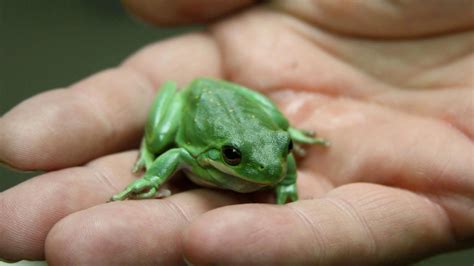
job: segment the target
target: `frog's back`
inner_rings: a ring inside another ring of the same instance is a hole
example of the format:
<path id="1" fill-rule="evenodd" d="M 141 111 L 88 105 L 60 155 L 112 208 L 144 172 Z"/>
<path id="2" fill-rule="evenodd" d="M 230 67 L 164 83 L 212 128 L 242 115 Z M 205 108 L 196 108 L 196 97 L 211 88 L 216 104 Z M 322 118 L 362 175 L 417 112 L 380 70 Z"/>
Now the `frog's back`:
<path id="1" fill-rule="evenodd" d="M 186 145 L 191 153 L 198 153 L 210 143 L 216 143 L 228 141 L 230 139 L 237 140 L 244 136 L 257 132 L 280 129 L 275 123 L 259 102 L 251 96 L 256 93 L 238 85 L 224 81 L 202 78 L 193 81 L 183 92 L 186 102 L 184 109 L 182 121 L 177 140 L 178 144 Z"/>

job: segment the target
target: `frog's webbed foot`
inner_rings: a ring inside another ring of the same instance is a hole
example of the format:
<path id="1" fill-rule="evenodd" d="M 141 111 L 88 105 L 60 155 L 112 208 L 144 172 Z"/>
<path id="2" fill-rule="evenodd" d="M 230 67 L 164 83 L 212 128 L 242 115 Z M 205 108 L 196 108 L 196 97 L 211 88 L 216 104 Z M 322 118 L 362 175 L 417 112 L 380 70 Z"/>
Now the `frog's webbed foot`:
<path id="1" fill-rule="evenodd" d="M 127 199 L 148 199 L 157 197 L 158 187 L 155 182 L 149 180 L 144 178 L 136 180 L 126 187 L 123 191 L 116 194 L 112 197 L 110 201 L 119 201 Z"/>
<path id="2" fill-rule="evenodd" d="M 278 185 L 275 190 L 276 194 L 276 203 L 280 205 L 283 204 L 287 203 L 288 201 L 293 202 L 298 200 L 298 195 L 297 191 L 296 184 L 292 183 L 294 184 L 284 185 Z"/>

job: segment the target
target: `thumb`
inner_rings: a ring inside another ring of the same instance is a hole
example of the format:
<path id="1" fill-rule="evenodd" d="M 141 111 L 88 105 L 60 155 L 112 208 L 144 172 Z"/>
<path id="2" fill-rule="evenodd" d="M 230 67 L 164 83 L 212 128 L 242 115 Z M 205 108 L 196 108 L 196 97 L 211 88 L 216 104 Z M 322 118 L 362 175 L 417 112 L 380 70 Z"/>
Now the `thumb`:
<path id="1" fill-rule="evenodd" d="M 370 184 L 353 184 L 337 188 L 322 198 L 297 202 L 281 206 L 257 204 L 238 205 L 220 208 L 203 215 L 188 228 L 184 236 L 184 254 L 187 260 L 193 264 L 261 264 L 265 265 L 280 264 L 298 265 L 303 264 L 316 264 L 320 265 L 335 264 L 373 264 L 404 263 L 419 259 L 439 250 L 448 248 L 453 242 L 448 218 L 444 212 L 436 205 L 422 196 L 403 190 Z"/>

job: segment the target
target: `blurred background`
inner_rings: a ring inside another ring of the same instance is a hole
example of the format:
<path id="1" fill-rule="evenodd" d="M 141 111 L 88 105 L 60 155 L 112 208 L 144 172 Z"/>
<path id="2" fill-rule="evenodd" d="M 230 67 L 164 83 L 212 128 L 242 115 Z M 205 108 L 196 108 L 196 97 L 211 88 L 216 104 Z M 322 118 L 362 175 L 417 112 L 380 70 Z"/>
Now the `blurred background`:
<path id="1" fill-rule="evenodd" d="M 0 115 L 4 114 L 21 101 L 44 90 L 63 87 L 103 69 L 115 66 L 130 54 L 147 44 L 165 38 L 202 28 L 201 26 L 165 28 L 150 26 L 128 16 L 122 8 L 119 1 L 113 0 L 90 1 L 80 0 L 51 0 L 47 1 L 11 0 L 0 0 Z M 474 249 L 433 257 L 415 265 L 474 265 Z M 37 174 L 16 172 L 0 166 L 0 192 Z"/>

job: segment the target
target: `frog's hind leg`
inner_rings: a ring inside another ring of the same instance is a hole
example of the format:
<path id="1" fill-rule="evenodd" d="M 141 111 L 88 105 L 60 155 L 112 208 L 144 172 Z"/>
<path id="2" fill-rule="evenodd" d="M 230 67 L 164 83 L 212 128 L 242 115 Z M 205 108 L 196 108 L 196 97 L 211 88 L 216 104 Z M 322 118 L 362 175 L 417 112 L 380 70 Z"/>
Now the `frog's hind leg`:
<path id="1" fill-rule="evenodd" d="M 277 107 L 271 100 L 257 92 L 250 90 L 244 89 L 241 87 L 236 85 L 237 89 L 241 90 L 242 93 L 247 95 L 260 103 L 263 109 L 272 119 L 274 123 L 278 125 L 281 129 L 286 130 L 289 132 L 291 138 L 295 143 L 295 151 L 300 155 L 304 155 L 304 149 L 297 144 L 316 144 L 324 146 L 328 146 L 331 144 L 327 140 L 320 138 L 315 137 L 315 132 L 306 130 L 297 129 L 290 126 L 288 121 L 286 117 L 281 113 Z"/>
<path id="2" fill-rule="evenodd" d="M 133 168 L 133 173 L 143 169 L 149 169 L 156 157 L 158 155 L 164 152 L 166 148 L 170 147 L 174 142 L 176 132 L 178 128 L 181 114 L 182 100 L 181 94 L 177 90 L 177 85 L 173 82 L 165 82 L 161 87 L 157 95 L 152 104 L 148 117 L 145 129 L 145 135 L 142 141 L 140 149 L 139 157 Z"/>
<path id="3" fill-rule="evenodd" d="M 245 95 L 249 98 L 259 103 L 265 113 L 269 115 L 275 124 L 277 124 L 280 129 L 285 130 L 289 127 L 289 123 L 285 116 L 281 113 L 275 104 L 269 99 L 265 96 L 255 91 L 237 84 L 232 83 L 224 82 L 228 86 L 232 87 L 236 90 L 243 95 Z"/>

